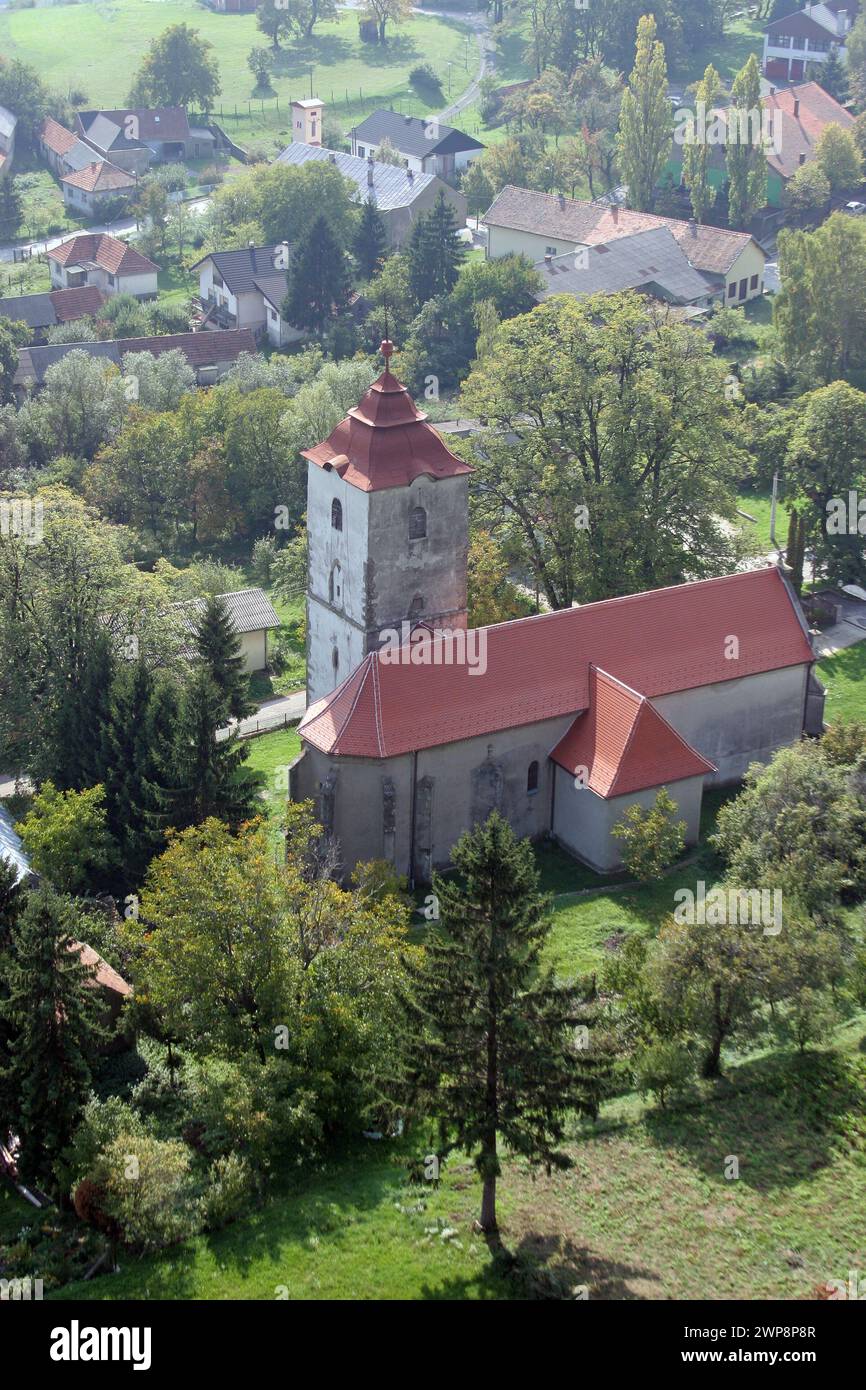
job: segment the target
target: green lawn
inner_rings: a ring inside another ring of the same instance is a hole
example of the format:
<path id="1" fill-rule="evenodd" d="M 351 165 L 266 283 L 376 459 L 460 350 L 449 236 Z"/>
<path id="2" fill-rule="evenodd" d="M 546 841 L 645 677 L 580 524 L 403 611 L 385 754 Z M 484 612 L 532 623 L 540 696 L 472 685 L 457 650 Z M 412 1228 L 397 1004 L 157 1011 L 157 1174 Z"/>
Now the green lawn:
<path id="1" fill-rule="evenodd" d="M 60 184 L 50 171 L 44 168 L 35 168 L 15 174 L 14 185 L 22 200 L 22 219 L 15 239 L 37 239 L 61 234 L 84 225 L 78 216 L 68 214 L 64 204 Z"/>
<path id="2" fill-rule="evenodd" d="M 269 43 L 256 26 L 255 14 L 219 14 L 188 0 L 109 0 L 105 3 L 65 5 L 2 12 L 0 16 L 0 52 L 34 64 L 48 84 L 66 92 L 72 86 L 83 88 L 92 106 L 119 106 L 126 102 L 132 78 L 151 40 L 172 24 L 187 22 L 213 45 L 223 87 L 214 112 L 241 146 L 252 140 L 270 147 L 271 141 L 289 142 L 290 100 L 310 95 L 311 69 L 314 92 L 324 100 L 331 116 L 344 130 L 380 106 L 394 104 L 415 114 L 442 108 L 448 98 L 426 102 L 409 88 L 408 73 L 418 62 L 429 62 L 440 76 L 447 94 L 449 60 L 452 64 L 452 92 L 455 96 L 471 80 L 477 66 L 473 43 L 468 68 L 464 68 L 466 26 L 456 18 L 440 19 L 420 15 L 392 30 L 385 48 L 359 43 L 357 12 L 342 12 L 337 20 L 319 25 L 313 38 L 284 45 L 276 60 L 273 97 L 253 98 L 254 79 L 246 63 L 251 48 Z"/>
<path id="3" fill-rule="evenodd" d="M 857 720 L 866 721 L 866 641 L 842 650 L 818 663 L 817 674 L 826 689 L 825 720 L 828 724 L 840 720 Z"/>
<path id="4" fill-rule="evenodd" d="M 755 539 L 762 552 L 767 552 L 773 549 L 770 534 L 771 494 L 769 490 L 757 490 L 745 489 L 738 495 L 738 507 L 754 519 L 754 523 L 740 517 L 741 524 L 745 534 Z M 786 546 L 789 514 L 782 499 L 783 490 L 780 484 L 780 499 L 777 504 L 776 525 L 776 540 L 781 549 Z"/>
<path id="5" fill-rule="evenodd" d="M 565 1172 L 531 1176 L 523 1164 L 506 1158 L 499 1192 L 503 1241 L 524 1269 L 542 1271 L 531 1283 L 505 1283 L 484 1242 L 470 1230 L 479 1208 L 479 1186 L 472 1166 L 458 1157 L 446 1166 L 439 1190 L 407 1186 L 400 1171 L 408 1146 L 374 1142 L 330 1161 L 319 1172 L 273 1188 L 267 1205 L 226 1230 L 141 1261 L 125 1258 L 121 1274 L 70 1285 L 51 1297 L 74 1300 L 141 1298 L 181 1299 L 422 1300 L 521 1298 L 540 1289 L 566 1299 L 584 1284 L 591 1300 L 672 1299 L 810 1299 L 818 1286 L 866 1262 L 866 1072 L 863 1015 L 837 1033 L 838 1054 L 811 1053 L 801 1060 L 786 1054 L 749 1058 L 713 1088 L 704 1084 L 685 1108 L 660 1111 L 631 1096 L 611 1102 L 594 1130 L 574 1130 L 567 1146 L 575 1165 Z M 739 1179 L 724 1176 L 729 1154 L 739 1159 Z"/>
<path id="6" fill-rule="evenodd" d="M 670 69 L 673 80 L 689 84 L 702 78 L 707 64 L 712 63 L 723 79 L 729 82 L 744 65 L 753 51 L 760 60 L 763 47 L 763 33 L 765 22 L 744 17 L 726 22 L 724 40 L 714 41 L 690 52 L 682 70 Z"/>
<path id="7" fill-rule="evenodd" d="M 295 728 L 285 728 L 247 740 L 246 745 L 249 751 L 247 766 L 264 775 L 263 798 L 266 804 L 268 817 L 275 821 L 280 815 L 285 802 L 288 798 L 288 767 L 300 751 L 300 738 Z"/>

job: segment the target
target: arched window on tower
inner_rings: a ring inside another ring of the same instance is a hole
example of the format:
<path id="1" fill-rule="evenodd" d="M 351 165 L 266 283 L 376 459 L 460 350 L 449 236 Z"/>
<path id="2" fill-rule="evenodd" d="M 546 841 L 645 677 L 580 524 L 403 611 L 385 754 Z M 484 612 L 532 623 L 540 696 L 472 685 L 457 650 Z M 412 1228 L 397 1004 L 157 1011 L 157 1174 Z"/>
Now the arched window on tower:
<path id="1" fill-rule="evenodd" d="M 425 509 L 419 506 L 412 509 L 410 516 L 409 537 L 410 540 L 425 538 L 427 534 L 427 517 Z"/>
<path id="2" fill-rule="evenodd" d="M 415 622 L 420 618 L 424 610 L 424 598 L 419 594 L 415 594 L 410 605 L 408 617 L 410 622 Z"/>
<path id="3" fill-rule="evenodd" d="M 538 792 L 539 776 L 539 761 L 533 760 L 528 767 L 527 778 L 527 793 L 532 794 Z"/>
<path id="4" fill-rule="evenodd" d="M 337 677 L 339 670 L 339 653 L 336 644 L 332 649 L 332 664 L 334 676 Z"/>
<path id="5" fill-rule="evenodd" d="M 342 574 L 339 562 L 335 562 L 331 570 L 329 577 L 329 601 L 332 605 L 341 606 L 342 598 Z"/>
<path id="6" fill-rule="evenodd" d="M 343 514 L 341 502 L 336 498 L 332 501 L 331 516 L 331 524 L 333 529 L 337 531 L 342 531 L 343 527 Z"/>

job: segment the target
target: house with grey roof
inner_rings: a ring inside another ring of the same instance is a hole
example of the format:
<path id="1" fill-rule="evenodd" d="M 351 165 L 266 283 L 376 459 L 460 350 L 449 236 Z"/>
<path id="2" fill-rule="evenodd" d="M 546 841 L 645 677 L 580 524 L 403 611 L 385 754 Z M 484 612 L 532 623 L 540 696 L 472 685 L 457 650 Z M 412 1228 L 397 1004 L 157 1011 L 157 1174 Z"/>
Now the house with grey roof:
<path id="1" fill-rule="evenodd" d="M 36 877 L 31 868 L 20 838 L 15 830 L 11 816 L 0 803 L 0 858 L 13 868 L 18 883 L 35 881 Z"/>
<path id="2" fill-rule="evenodd" d="M 96 317 L 104 304 L 106 297 L 97 286 L 82 286 L 20 296 L 13 296 L 0 299 L 0 317 L 16 322 L 23 323 L 31 330 L 31 341 L 36 344 L 44 342 L 49 328 L 85 317 Z"/>
<path id="3" fill-rule="evenodd" d="M 298 166 L 312 162 L 329 162 L 354 186 L 353 200 L 358 203 L 370 201 L 376 206 L 383 220 L 389 245 L 399 247 L 406 241 L 419 214 L 430 209 L 441 191 L 453 210 L 459 226 L 465 224 L 467 208 L 465 196 L 431 172 L 417 172 L 412 167 L 405 168 L 375 160 L 372 156 L 363 157 L 300 142 L 294 142 L 280 153 L 276 162 Z"/>
<path id="4" fill-rule="evenodd" d="M 287 242 L 272 245 L 209 253 L 191 268 L 199 273 L 200 329 L 249 329 L 258 340 L 265 337 L 277 347 L 296 340 L 304 335 L 283 319 L 280 309 L 288 290 L 288 273 L 293 248 Z"/>
<path id="5" fill-rule="evenodd" d="M 266 669 L 268 662 L 268 633 L 281 627 L 281 621 L 273 605 L 261 588 L 254 588 L 219 595 L 228 613 L 235 631 L 239 636 L 246 669 L 250 673 Z M 204 610 L 205 599 L 193 599 L 179 606 L 183 626 L 192 631 Z"/>
<path id="6" fill-rule="evenodd" d="M 374 156 L 384 140 L 405 160 L 407 167 L 418 173 L 431 173 L 450 178 L 461 171 L 486 148 L 481 142 L 459 130 L 441 123 L 435 116 L 425 117 L 408 116 L 391 110 L 379 109 L 348 132 L 352 155 L 362 158 Z"/>
<path id="7" fill-rule="evenodd" d="M 640 232 L 604 243 L 587 246 L 558 256 L 548 255 L 534 265 L 541 277 L 542 288 L 536 297 L 540 303 L 555 294 L 568 294 L 581 299 L 597 293 L 611 294 L 626 290 L 635 290 L 668 304 L 703 309 L 710 306 L 711 290 L 703 276 L 691 265 L 684 251 L 667 226 Z"/>
<path id="8" fill-rule="evenodd" d="M 155 162 L 211 157 L 215 147 L 215 136 L 209 128 L 191 128 L 185 111 L 180 107 L 161 107 L 79 111 L 76 118 L 77 135 L 103 158 L 132 174 L 141 175 Z"/>

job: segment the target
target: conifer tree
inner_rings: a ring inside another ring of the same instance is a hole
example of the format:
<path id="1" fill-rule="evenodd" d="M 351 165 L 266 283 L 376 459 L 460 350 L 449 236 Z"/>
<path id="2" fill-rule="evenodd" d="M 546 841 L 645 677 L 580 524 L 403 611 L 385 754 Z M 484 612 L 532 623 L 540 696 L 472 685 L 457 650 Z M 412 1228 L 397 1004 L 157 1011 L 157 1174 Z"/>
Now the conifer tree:
<path id="1" fill-rule="evenodd" d="M 255 804 L 260 785 L 259 776 L 243 766 L 249 753 L 234 731 L 218 741 L 216 732 L 224 723 L 224 697 L 205 668 L 199 667 L 186 692 L 182 703 L 177 752 L 177 790 L 172 799 L 172 823 L 180 828 L 198 824 L 209 817 L 214 817 L 234 827 L 254 814 Z"/>
<path id="2" fill-rule="evenodd" d="M 530 842 L 517 840 L 507 822 L 496 812 L 459 839 L 452 856 L 458 879 L 433 879 L 441 920 L 430 932 L 421 964 L 409 963 L 410 986 L 403 1000 L 405 1013 L 404 1070 L 399 1090 L 410 1111 L 438 1120 L 442 1155 L 455 1148 L 471 1152 L 483 1183 L 480 1225 L 490 1235 L 496 1232 L 496 1185 L 500 1170 L 498 1140 L 533 1164 L 567 1168 L 571 1160 L 556 1147 L 562 1140 L 567 1111 L 596 1114 L 606 1062 L 585 1042 L 581 1028 L 590 1020 L 573 987 L 558 985 L 539 959 L 551 926 L 546 902 L 538 893 L 538 875 Z"/>
<path id="3" fill-rule="evenodd" d="M 428 300 L 449 294 L 456 283 L 467 250 L 459 238 L 456 220 L 451 206 L 446 202 L 444 194 L 441 190 L 431 210 L 418 216 L 408 246 L 410 291 L 416 307 L 421 308 Z"/>
<path id="4" fill-rule="evenodd" d="M 5 1055 L 0 1061 L 3 1092 L 12 1098 L 12 1109 L 4 1117 L 21 1139 L 20 1169 L 24 1177 L 57 1193 L 56 1164 L 72 1137 L 90 1087 L 92 1062 L 105 1031 L 98 1021 L 98 996 L 91 986 L 92 969 L 83 965 L 75 947 L 79 918 L 73 903 L 44 887 L 30 893 L 25 907 L 13 931 L 11 947 L 5 960 L 6 997 L 0 1001 L 0 1014 L 10 1032 Z"/>
<path id="5" fill-rule="evenodd" d="M 320 215 L 312 224 L 298 246 L 292 259 L 288 292 L 282 308 L 283 315 L 290 324 L 322 336 L 331 320 L 345 312 L 348 307 L 351 286 L 344 251 L 325 217 Z"/>
<path id="6" fill-rule="evenodd" d="M 387 245 L 386 230 L 382 217 L 372 199 L 368 198 L 364 203 L 354 239 L 353 250 L 362 274 L 367 277 L 373 277 L 381 266 L 385 258 Z"/>
<path id="7" fill-rule="evenodd" d="M 638 22 L 635 64 L 623 95 L 617 141 L 619 160 L 624 180 L 628 186 L 630 207 L 642 211 L 652 211 L 659 177 L 670 150 L 672 135 L 672 112 L 667 93 L 667 72 L 664 46 L 658 39 L 655 19 L 651 14 L 642 16 Z"/>
<path id="8" fill-rule="evenodd" d="M 230 718 L 242 718 L 251 713 L 255 707 L 248 697 L 249 677 L 246 671 L 241 641 L 222 597 L 211 595 L 205 601 L 205 606 L 195 632 L 195 645 L 204 667 L 222 697 L 225 711 L 224 721 Z"/>

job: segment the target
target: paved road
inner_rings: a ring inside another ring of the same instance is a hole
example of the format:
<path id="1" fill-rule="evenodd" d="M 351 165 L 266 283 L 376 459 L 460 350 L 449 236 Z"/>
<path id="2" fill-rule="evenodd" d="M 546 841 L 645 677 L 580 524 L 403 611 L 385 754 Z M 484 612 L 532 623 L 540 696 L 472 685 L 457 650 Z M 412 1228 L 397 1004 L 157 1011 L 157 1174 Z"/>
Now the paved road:
<path id="1" fill-rule="evenodd" d="M 97 224 L 51 237 L 32 241 L 17 242 L 0 247 L 0 262 L 9 262 L 14 260 L 14 250 L 29 250 L 35 255 L 42 254 L 77 235 L 85 233 L 92 234 L 108 233 L 115 236 L 122 237 L 134 232 L 139 228 L 135 217 L 119 218 L 109 224 Z M 185 204 L 188 211 L 199 215 L 208 205 L 209 199 L 205 197 L 191 200 Z"/>
<path id="2" fill-rule="evenodd" d="M 217 733 L 217 740 L 226 739 L 231 729 L 238 728 L 241 734 L 249 735 L 275 729 L 301 718 L 306 708 L 306 692 L 303 690 L 286 696 L 278 697 L 263 703 L 255 714 L 239 723 L 235 721 Z"/>
<path id="3" fill-rule="evenodd" d="M 479 65 L 475 77 L 459 96 L 448 106 L 438 113 L 437 119 L 446 124 L 473 103 L 478 97 L 482 80 L 495 67 L 494 46 L 486 16 L 478 14 L 462 16 L 468 25 L 473 29 L 479 56 Z M 418 13 L 428 14 L 444 18 L 452 18 L 455 16 L 434 10 L 418 9 Z"/>

